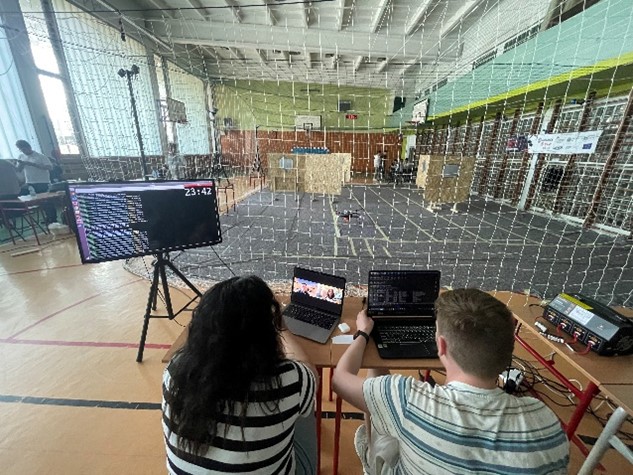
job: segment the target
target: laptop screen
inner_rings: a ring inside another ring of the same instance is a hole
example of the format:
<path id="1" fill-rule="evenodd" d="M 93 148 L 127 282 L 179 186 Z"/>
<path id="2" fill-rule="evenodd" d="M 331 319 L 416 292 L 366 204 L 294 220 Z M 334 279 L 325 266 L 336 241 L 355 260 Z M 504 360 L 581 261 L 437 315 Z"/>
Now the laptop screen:
<path id="1" fill-rule="evenodd" d="M 292 287 L 291 302 L 311 307 L 331 313 L 340 315 L 342 311 L 346 279 L 344 278 L 297 267 L 295 267 Z"/>
<path id="2" fill-rule="evenodd" d="M 439 296 L 440 284 L 440 271 L 370 271 L 369 275 L 368 298 L 368 315 L 373 316 L 433 316 L 435 299 Z"/>

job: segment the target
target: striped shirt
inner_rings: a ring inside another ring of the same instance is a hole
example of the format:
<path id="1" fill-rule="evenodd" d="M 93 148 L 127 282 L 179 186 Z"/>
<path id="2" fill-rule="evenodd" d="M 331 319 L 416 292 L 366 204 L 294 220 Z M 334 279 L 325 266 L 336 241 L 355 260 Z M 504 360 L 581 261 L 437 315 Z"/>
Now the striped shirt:
<path id="1" fill-rule="evenodd" d="M 295 421 L 301 416 L 308 416 L 313 409 L 316 384 L 315 375 L 301 362 L 286 360 L 279 365 L 280 387 L 267 391 L 254 386 L 249 397 L 252 402 L 248 405 L 244 426 L 244 441 L 240 423 L 241 403 L 236 403 L 233 415 L 228 414 L 218 422 L 213 446 L 200 456 L 186 451 L 177 444 L 177 434 L 168 432 L 170 411 L 163 395 L 163 428 L 165 438 L 167 457 L 167 469 L 170 474 L 217 474 L 222 473 L 245 474 L 270 474 L 275 473 L 286 474 L 295 473 L 295 461 L 293 443 Z M 167 367 L 163 377 L 163 394 L 169 389 L 171 378 Z M 228 433 L 224 434 L 228 424 Z M 278 411 L 274 406 L 278 403 Z"/>
<path id="2" fill-rule="evenodd" d="M 377 432 L 399 439 L 399 460 L 394 473 L 439 475 L 456 473 L 491 474 L 566 474 L 569 460 L 569 443 L 556 416 L 542 401 L 529 397 L 515 397 L 499 389 L 481 389 L 458 382 L 434 386 L 398 374 L 365 380 L 363 387 L 364 398 L 371 416 L 372 426 Z"/>

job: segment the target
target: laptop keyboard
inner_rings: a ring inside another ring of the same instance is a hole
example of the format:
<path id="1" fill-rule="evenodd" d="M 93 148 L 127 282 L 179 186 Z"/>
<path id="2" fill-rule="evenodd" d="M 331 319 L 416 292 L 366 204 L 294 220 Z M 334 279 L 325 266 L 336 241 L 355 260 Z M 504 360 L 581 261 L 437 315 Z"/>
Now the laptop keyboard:
<path id="1" fill-rule="evenodd" d="M 391 325 L 380 327 L 378 330 L 383 343 L 387 344 L 404 343 L 435 342 L 435 327 L 427 325 Z"/>
<path id="2" fill-rule="evenodd" d="M 332 325 L 334 320 L 333 316 L 325 313 L 303 307 L 299 307 L 294 305 L 287 308 L 284 313 L 288 316 L 297 320 L 305 322 L 328 330 Z"/>

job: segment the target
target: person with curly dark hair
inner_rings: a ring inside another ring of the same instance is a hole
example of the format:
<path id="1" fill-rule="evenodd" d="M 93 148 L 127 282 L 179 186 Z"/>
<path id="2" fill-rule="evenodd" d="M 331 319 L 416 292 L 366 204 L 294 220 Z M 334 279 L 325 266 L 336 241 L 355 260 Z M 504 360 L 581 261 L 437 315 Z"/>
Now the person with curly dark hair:
<path id="1" fill-rule="evenodd" d="M 316 370 L 294 336 L 283 328 L 280 306 L 269 287 L 257 276 L 231 278 L 216 285 L 206 292 L 193 312 L 187 343 L 172 359 L 165 371 L 163 381 L 163 427 L 166 446 L 168 472 L 176 474 L 243 473 L 299 473 L 314 474 L 316 463 L 316 436 L 313 406 L 317 382 Z"/>

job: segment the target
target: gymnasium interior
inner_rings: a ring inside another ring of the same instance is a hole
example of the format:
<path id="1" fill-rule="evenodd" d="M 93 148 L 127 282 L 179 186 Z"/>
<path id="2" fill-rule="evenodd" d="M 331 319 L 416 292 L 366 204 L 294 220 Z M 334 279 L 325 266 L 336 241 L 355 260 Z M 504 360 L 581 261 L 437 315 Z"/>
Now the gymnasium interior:
<path id="1" fill-rule="evenodd" d="M 26 206 L 19 212 L 0 199 L 0 415 L 0 471 L 5 474 L 166 474 L 161 415 L 161 382 L 167 359 L 189 322 L 197 293 L 233 276 L 257 274 L 284 300 L 290 292 L 295 266 L 346 277 L 346 298 L 364 297 L 370 270 L 440 270 L 442 289 L 472 287 L 509 296 L 525 310 L 512 365 L 523 374 L 518 394 L 541 398 L 563 422 L 575 418 L 575 409 L 596 386 L 570 443 L 570 473 L 578 473 L 615 409 L 627 406 L 633 391 L 633 355 L 597 355 L 598 345 L 567 331 L 565 322 L 546 319 L 548 304 L 560 294 L 582 295 L 633 318 L 633 1 L 622 0 L 3 0 L 0 5 L 0 160 L 18 160 L 17 140 L 25 140 L 60 166 L 63 178 L 50 191 L 59 223 L 46 223 L 42 206 Z M 131 256 L 86 258 L 67 188 L 98 183 L 134 185 L 194 179 L 212 185 L 221 239 L 204 245 L 190 244 L 161 253 L 178 272 L 167 270 L 168 293 L 161 287 L 153 297 L 159 313 L 188 306 L 171 318 L 147 318 L 158 255 L 148 252 Z M 363 471 L 352 441 L 363 414 L 330 392 L 331 368 L 322 367 L 319 473 L 359 474 Z M 633 427 L 631 411 L 614 433 L 625 449 L 607 449 L 594 473 L 631 474 Z M 443 371 L 428 372 L 421 366 L 402 373 L 443 383 Z M 533 323 L 544 323 L 561 342 L 542 340 Z M 547 368 L 554 365 L 564 384 Z"/>

